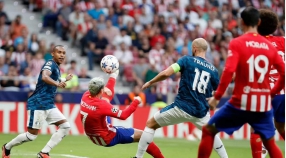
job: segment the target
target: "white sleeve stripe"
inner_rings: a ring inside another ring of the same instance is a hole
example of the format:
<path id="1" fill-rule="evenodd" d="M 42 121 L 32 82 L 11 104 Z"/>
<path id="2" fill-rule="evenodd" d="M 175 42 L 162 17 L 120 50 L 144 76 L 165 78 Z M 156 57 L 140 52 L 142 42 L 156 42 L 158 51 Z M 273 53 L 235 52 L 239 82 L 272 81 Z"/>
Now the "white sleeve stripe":
<path id="1" fill-rule="evenodd" d="M 51 67 L 49 66 L 44 66 L 44 68 L 51 69 Z"/>
<path id="2" fill-rule="evenodd" d="M 122 113 L 122 109 L 121 111 L 120 109 L 117 115 L 117 117 L 120 117 Z"/>
<path id="3" fill-rule="evenodd" d="M 42 71 L 45 70 L 49 70 L 47 71 L 53 72 L 49 69 L 43 68 Z"/>

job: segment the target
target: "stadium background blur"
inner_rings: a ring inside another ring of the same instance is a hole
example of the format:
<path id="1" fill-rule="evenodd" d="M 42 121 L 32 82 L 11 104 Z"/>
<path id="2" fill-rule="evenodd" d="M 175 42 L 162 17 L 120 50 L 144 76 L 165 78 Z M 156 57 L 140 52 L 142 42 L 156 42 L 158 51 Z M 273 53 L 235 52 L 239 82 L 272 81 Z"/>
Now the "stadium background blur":
<path id="1" fill-rule="evenodd" d="M 64 45 L 67 51 L 66 63 L 60 66 L 63 78 L 67 73 L 75 74 L 74 79 L 67 84 L 67 88 L 58 90 L 59 94 L 55 96 L 55 101 L 62 112 L 68 116 L 69 121 L 74 123 L 75 129 L 72 129 L 71 134 L 84 134 L 75 115 L 79 112 L 75 104 L 79 103 L 82 92 L 86 90 L 89 79 L 96 76 L 108 77 L 101 71 L 99 62 L 104 55 L 111 54 L 116 56 L 120 62 L 120 75 L 115 90 L 116 94 L 112 103 L 118 105 L 128 105 L 136 94 L 143 98 L 143 108 L 138 110 L 131 119 L 125 121 L 112 120 L 115 125 L 133 126 L 140 129 L 144 128 L 145 120 L 158 110 L 149 107 L 158 105 L 162 102 L 171 103 L 176 94 L 180 78 L 179 74 L 175 75 L 144 92 L 139 89 L 143 83 L 147 82 L 182 56 L 187 54 L 192 55 L 191 46 L 193 40 L 201 36 L 209 42 L 209 48 L 207 52 L 207 58 L 218 70 L 221 76 L 227 54 L 229 41 L 243 33 L 239 28 L 239 13 L 247 6 L 251 5 L 257 8 L 269 8 L 277 13 L 280 21 L 279 26 L 274 35 L 285 36 L 285 0 L 279 0 L 17 0 L 0 0 L 0 133 L 18 133 L 25 129 L 25 115 L 23 103 L 34 90 L 39 72 L 45 61 L 51 59 L 51 48 L 56 45 Z M 179 125 L 169 128 L 164 128 L 158 137 L 180 138 L 188 136 L 183 131 L 192 131 L 196 134 L 192 125 L 183 126 Z M 227 150 L 234 151 L 233 155 L 251 155 L 247 142 L 234 143 L 236 142 L 226 142 Z M 163 150 L 175 156 L 171 146 L 164 147 L 168 141 L 175 142 L 175 140 L 163 140 L 158 140 Z M 244 127 L 243 132 L 231 138 L 240 139 L 249 138 L 249 127 Z M 63 150 L 69 152 L 69 148 L 63 146 L 73 144 L 72 139 L 80 139 L 73 137 L 69 139 L 55 151 Z M 225 94 L 222 103 L 230 97 L 234 85 L 230 84 Z M 55 129 L 51 127 L 45 127 L 41 133 L 52 133 Z M 184 150 L 183 146 L 178 146 L 178 153 L 184 155 L 190 152 Z M 10 139 L 11 135 L 0 135 L 1 142 Z M 18 150 L 18 156 L 25 149 L 25 145 Z M 131 152 L 135 151 L 136 145 L 130 146 Z M 190 149 L 196 155 L 197 147 Z M 187 144 L 182 140 L 178 140 L 178 144 Z M 117 146 L 116 152 L 123 150 Z M 120 152 L 121 156 L 126 156 L 125 152 Z M 230 137 L 221 134 L 225 139 Z M 280 147 L 285 147 L 281 141 Z M 169 131 L 174 128 L 173 133 Z M 144 116 L 144 121 L 140 120 Z M 277 141 L 280 136 L 276 136 Z M 33 145 L 28 145 L 33 149 Z"/>

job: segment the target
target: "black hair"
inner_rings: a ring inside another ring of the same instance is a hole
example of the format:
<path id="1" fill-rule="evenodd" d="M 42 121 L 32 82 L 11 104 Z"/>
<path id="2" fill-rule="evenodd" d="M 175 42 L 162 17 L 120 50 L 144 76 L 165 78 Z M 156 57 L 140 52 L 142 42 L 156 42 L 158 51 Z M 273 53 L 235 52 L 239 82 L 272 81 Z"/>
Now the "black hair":
<path id="1" fill-rule="evenodd" d="M 260 18 L 260 14 L 258 10 L 256 8 L 252 7 L 247 7 L 242 11 L 241 16 L 241 17 L 245 25 L 248 26 L 254 27 L 257 26 Z"/>
<path id="2" fill-rule="evenodd" d="M 52 52 L 55 52 L 58 47 L 65 47 L 62 45 L 56 45 L 55 47 L 54 45 Z"/>
<path id="3" fill-rule="evenodd" d="M 258 33 L 264 36 L 267 35 L 271 34 L 275 32 L 279 24 L 279 20 L 277 14 L 274 12 L 268 9 L 261 9 L 260 11 L 259 9 L 261 22 L 260 24 L 257 29 L 258 29 Z"/>

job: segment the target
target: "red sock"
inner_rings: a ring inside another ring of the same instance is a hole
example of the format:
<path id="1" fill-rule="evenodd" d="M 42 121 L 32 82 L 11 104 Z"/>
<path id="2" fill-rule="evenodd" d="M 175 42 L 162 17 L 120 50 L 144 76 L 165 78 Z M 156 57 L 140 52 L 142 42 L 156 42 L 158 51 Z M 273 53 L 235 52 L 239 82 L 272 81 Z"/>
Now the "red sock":
<path id="1" fill-rule="evenodd" d="M 104 93 L 102 96 L 103 97 L 107 98 L 111 101 L 113 99 L 114 95 L 114 89 L 116 81 L 117 80 L 112 77 L 109 77 L 109 79 L 106 85 L 107 88 L 111 90 L 112 94 L 113 95 L 109 96 L 108 95 Z"/>
<path id="2" fill-rule="evenodd" d="M 265 147 L 268 151 L 270 156 L 270 158 L 283 158 L 283 155 L 281 151 L 277 145 L 276 144 L 274 138 L 270 138 L 272 139 L 263 142 L 263 143 Z"/>
<path id="3" fill-rule="evenodd" d="M 285 140 L 285 131 L 282 132 L 284 133 L 280 133 L 281 137 Z"/>
<path id="4" fill-rule="evenodd" d="M 202 130 L 202 137 L 199 147 L 198 158 L 209 158 L 211 154 L 213 147 L 214 140 L 214 136 L 211 132 L 206 129 L 206 127 L 203 127 Z"/>
<path id="5" fill-rule="evenodd" d="M 191 123 L 188 123 L 189 130 L 189 134 L 192 134 L 194 130 L 196 127 L 196 126 Z"/>
<path id="6" fill-rule="evenodd" d="M 262 150 L 262 142 L 260 136 L 260 135 L 253 133 L 252 132 L 250 138 L 250 142 L 252 153 L 252 157 L 255 158 L 261 158 Z"/>
<path id="7" fill-rule="evenodd" d="M 153 142 L 151 143 L 150 143 L 146 151 L 146 152 L 155 158 L 164 158 L 164 157 L 161 152 L 157 145 Z"/>

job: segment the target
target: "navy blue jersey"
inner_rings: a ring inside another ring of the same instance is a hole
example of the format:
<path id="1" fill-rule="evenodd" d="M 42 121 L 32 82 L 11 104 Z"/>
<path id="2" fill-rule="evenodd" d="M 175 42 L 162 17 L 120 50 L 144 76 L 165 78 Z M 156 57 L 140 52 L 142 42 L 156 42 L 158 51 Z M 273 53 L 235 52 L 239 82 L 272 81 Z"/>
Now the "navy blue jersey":
<path id="1" fill-rule="evenodd" d="M 38 78 L 36 88 L 33 94 L 29 97 L 27 105 L 27 109 L 30 110 L 47 110 L 53 108 L 55 108 L 54 101 L 54 97 L 56 93 L 57 89 L 57 87 L 46 83 L 42 80 L 42 72 L 43 70 L 47 70 L 52 72 L 50 76 L 53 80 L 58 81 L 60 80 L 60 76 L 61 76 L 59 68 L 56 62 L 52 60 L 48 60 L 42 67 L 41 72 Z"/>
<path id="2" fill-rule="evenodd" d="M 180 67 L 181 77 L 178 95 L 175 100 L 176 105 L 187 113 L 191 115 L 196 117 L 201 118 L 205 116 L 209 109 L 208 103 L 206 99 L 212 96 L 212 92 L 217 89 L 219 82 L 219 78 L 217 69 L 214 66 L 204 59 L 200 57 L 184 56 L 178 60 L 177 63 Z"/>

